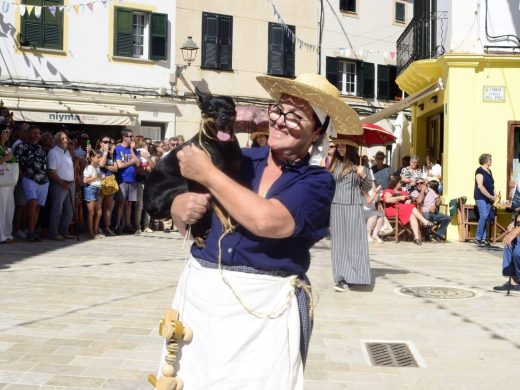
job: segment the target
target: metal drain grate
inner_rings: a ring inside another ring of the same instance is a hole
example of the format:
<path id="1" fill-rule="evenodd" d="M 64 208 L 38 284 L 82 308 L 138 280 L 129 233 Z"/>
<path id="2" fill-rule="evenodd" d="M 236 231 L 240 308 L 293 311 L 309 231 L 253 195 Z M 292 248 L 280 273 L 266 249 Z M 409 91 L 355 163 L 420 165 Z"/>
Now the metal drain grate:
<path id="1" fill-rule="evenodd" d="M 406 343 L 366 343 L 366 347 L 373 366 L 402 367 L 419 367 L 417 362 Z"/>

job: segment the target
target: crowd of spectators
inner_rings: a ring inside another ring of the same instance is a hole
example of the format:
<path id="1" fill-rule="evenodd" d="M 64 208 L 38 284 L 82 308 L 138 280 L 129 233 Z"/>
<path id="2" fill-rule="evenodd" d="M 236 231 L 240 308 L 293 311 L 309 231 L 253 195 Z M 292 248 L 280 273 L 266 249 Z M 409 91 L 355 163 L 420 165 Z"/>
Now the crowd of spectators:
<path id="1" fill-rule="evenodd" d="M 88 238 L 97 239 L 115 235 L 148 233 L 158 230 L 169 232 L 174 228 L 171 221 L 153 221 L 143 209 L 143 193 L 146 177 L 158 160 L 178 145 L 184 143 L 184 138 L 180 136 L 154 142 L 149 138 L 133 134 L 130 129 L 124 129 L 117 140 L 107 134 L 94 141 L 87 133 L 69 132 L 65 126 L 61 126 L 56 133 L 42 132 L 38 126 L 25 123 L 10 128 L 6 126 L 1 132 L 0 162 L 17 162 L 21 173 L 17 184 L 10 187 L 1 187 L 0 201 L 4 206 L 0 223 L 0 243 L 10 243 L 17 239 L 32 242 L 40 241 L 44 238 L 59 241 L 75 238 L 76 234 L 85 232 Z"/>

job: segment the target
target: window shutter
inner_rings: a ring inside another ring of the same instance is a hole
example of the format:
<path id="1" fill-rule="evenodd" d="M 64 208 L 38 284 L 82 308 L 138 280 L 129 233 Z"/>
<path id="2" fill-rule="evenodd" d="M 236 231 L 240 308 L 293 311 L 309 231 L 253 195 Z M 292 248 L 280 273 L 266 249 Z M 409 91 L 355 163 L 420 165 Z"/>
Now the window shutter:
<path id="1" fill-rule="evenodd" d="M 27 11 L 22 19 L 22 25 L 20 41 L 22 46 L 43 47 L 42 32 L 42 20 L 34 16 L 34 10 L 29 16 Z M 34 5 L 41 6 L 44 2 L 41 0 L 26 0 L 24 3 L 27 5 Z"/>
<path id="2" fill-rule="evenodd" d="M 232 70 L 232 17 L 229 16 L 219 15 L 219 27 L 218 31 L 219 43 L 219 49 L 218 64 L 220 69 L 227 70 Z"/>
<path id="3" fill-rule="evenodd" d="M 292 39 L 295 33 L 295 26 L 287 26 L 293 34 L 288 33 L 284 34 L 284 75 L 290 77 L 295 77 L 295 43 L 293 39 Z"/>
<path id="4" fill-rule="evenodd" d="M 395 66 L 388 66 L 389 70 L 390 95 L 390 100 L 401 100 L 402 98 L 402 92 L 398 85 L 396 83 L 396 79 L 397 75 L 396 68 Z"/>
<path id="5" fill-rule="evenodd" d="M 43 27 L 43 47 L 48 48 L 60 50 L 64 49 L 63 48 L 63 12 L 59 11 L 58 6 L 62 4 L 62 1 L 58 0 L 45 0 L 44 3 L 45 6 L 56 6 L 55 16 L 52 15 L 47 7 L 42 9 Z"/>
<path id="6" fill-rule="evenodd" d="M 152 13 L 150 16 L 150 49 L 149 58 L 152 60 L 167 60 L 168 56 L 167 50 L 168 48 L 168 17 L 166 14 Z"/>
<path id="7" fill-rule="evenodd" d="M 372 63 L 364 62 L 363 65 L 363 94 L 362 96 L 366 98 L 374 98 L 374 64 Z"/>
<path id="8" fill-rule="evenodd" d="M 132 35 L 133 13 L 132 11 L 127 9 L 121 8 L 115 8 L 116 13 L 115 20 L 115 40 L 114 55 L 118 56 L 129 57 L 133 57 L 133 40 Z"/>
<path id="9" fill-rule="evenodd" d="M 272 75 L 284 75 L 284 52 L 283 48 L 284 38 L 284 34 L 283 27 L 279 24 L 269 23 L 268 39 L 269 43 L 268 62 L 268 73 Z"/>
<path id="10" fill-rule="evenodd" d="M 389 100 L 393 98 L 391 95 L 390 88 L 389 67 L 384 65 L 378 65 L 377 70 L 378 68 L 377 87 L 377 95 L 378 99 Z"/>
<path id="11" fill-rule="evenodd" d="M 211 68 L 217 68 L 218 64 L 218 46 L 217 48 L 218 40 L 218 19 L 217 15 L 203 13 L 203 29 L 202 34 L 203 38 L 202 49 L 202 67 Z"/>
<path id="12" fill-rule="evenodd" d="M 364 96 L 364 67 L 365 63 L 362 61 L 358 61 L 356 64 L 356 74 L 357 78 L 356 83 L 356 96 L 360 96 L 360 97 Z"/>
<path id="13" fill-rule="evenodd" d="M 339 76 L 339 72 L 338 72 L 340 64 L 337 58 L 333 57 L 326 57 L 326 77 L 329 82 L 335 86 L 341 91 L 340 81 Z"/>

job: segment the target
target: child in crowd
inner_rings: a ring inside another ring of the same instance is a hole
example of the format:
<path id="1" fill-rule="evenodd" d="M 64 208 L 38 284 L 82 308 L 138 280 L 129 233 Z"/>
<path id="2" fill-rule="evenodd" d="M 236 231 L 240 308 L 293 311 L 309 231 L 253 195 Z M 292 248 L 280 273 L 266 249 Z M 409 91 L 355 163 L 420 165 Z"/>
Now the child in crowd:
<path id="1" fill-rule="evenodd" d="M 83 181 L 85 185 L 84 195 L 84 199 L 87 205 L 88 213 L 87 221 L 88 233 L 88 238 L 103 238 L 106 236 L 98 232 L 98 228 L 101 215 L 100 192 L 102 175 L 99 165 L 100 158 L 99 151 L 92 149 L 90 149 L 87 156 L 87 162 L 89 165 L 83 170 Z"/>

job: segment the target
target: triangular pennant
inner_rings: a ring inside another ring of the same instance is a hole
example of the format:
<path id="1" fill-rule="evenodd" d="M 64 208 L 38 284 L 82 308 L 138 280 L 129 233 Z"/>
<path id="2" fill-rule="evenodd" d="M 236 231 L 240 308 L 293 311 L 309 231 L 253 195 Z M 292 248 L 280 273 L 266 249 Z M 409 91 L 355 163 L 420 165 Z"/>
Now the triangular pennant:
<path id="1" fill-rule="evenodd" d="M 65 7 L 63 5 L 59 5 L 61 6 L 58 6 L 59 11 L 62 12 L 63 11 Z"/>
<path id="2" fill-rule="evenodd" d="M 26 12 L 26 6 L 22 4 L 20 4 L 19 7 L 19 11 L 21 16 L 24 16 Z"/>
<path id="3" fill-rule="evenodd" d="M 34 7 L 34 5 L 26 5 L 27 11 L 27 15 L 30 16 Z"/>
<path id="4" fill-rule="evenodd" d="M 80 5 L 79 5 L 75 4 L 77 5 L 72 5 L 72 7 L 76 14 L 79 14 L 80 9 Z"/>
<path id="5" fill-rule="evenodd" d="M 94 7 L 94 3 L 87 3 L 87 6 L 90 11 L 93 11 Z"/>
<path id="6" fill-rule="evenodd" d="M 49 10 L 50 14 L 54 17 L 56 13 L 56 6 L 49 6 Z"/>
<path id="7" fill-rule="evenodd" d="M 82 13 L 86 12 L 87 7 L 86 6 L 85 4 L 81 4 L 80 7 Z"/>
<path id="8" fill-rule="evenodd" d="M 103 5 L 106 7 L 107 7 L 108 1 L 106 0 L 102 0 Z"/>
<path id="9" fill-rule="evenodd" d="M 34 15 L 35 13 L 36 18 L 40 18 L 41 16 L 42 11 L 42 7 L 40 6 L 35 6 L 34 11 Z"/>
<path id="10" fill-rule="evenodd" d="M 393 60 L 395 57 L 396 53 L 392 51 L 391 50 L 390 55 L 391 59 Z"/>

